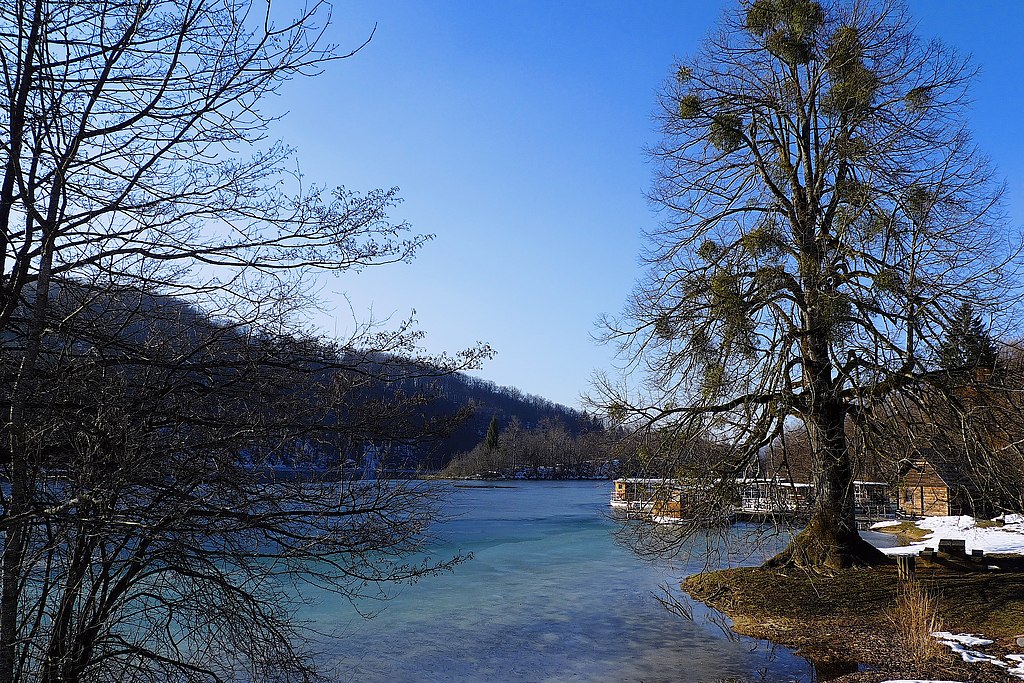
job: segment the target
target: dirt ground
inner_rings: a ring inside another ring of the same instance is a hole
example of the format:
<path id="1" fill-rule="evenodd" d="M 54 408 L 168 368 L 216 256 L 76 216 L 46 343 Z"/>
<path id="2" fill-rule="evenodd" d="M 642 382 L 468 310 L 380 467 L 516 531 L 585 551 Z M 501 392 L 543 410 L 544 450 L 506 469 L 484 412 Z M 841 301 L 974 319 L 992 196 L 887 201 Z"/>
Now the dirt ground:
<path id="1" fill-rule="evenodd" d="M 682 586 L 691 596 L 729 615 L 737 632 L 791 647 L 815 664 L 821 681 L 840 683 L 875 683 L 891 679 L 933 679 L 989 683 L 1021 680 L 990 664 L 965 664 L 958 655 L 946 651 L 935 661 L 909 661 L 905 652 L 894 643 L 896 631 L 890 619 L 900 583 L 894 565 L 870 569 L 851 569 L 828 576 L 810 575 L 799 571 L 756 568 L 729 569 L 690 577 Z M 981 649 L 988 654 L 1024 653 L 1024 649 L 1015 644 L 1014 637 L 1024 633 L 1024 572 L 985 572 L 967 573 L 937 566 L 918 567 L 917 582 L 937 598 L 943 631 L 980 634 L 997 642 Z"/>

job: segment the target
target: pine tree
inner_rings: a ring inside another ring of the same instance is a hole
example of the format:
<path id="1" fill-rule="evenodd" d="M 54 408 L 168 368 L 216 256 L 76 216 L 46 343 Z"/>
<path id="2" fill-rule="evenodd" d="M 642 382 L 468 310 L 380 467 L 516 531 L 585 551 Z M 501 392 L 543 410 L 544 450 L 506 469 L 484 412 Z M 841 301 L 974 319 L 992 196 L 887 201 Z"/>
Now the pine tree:
<path id="1" fill-rule="evenodd" d="M 965 372 L 975 372 L 980 369 L 994 370 L 997 359 L 997 351 L 987 328 L 969 303 L 963 303 L 952 318 L 937 351 L 939 367 L 951 374 L 961 374 Z"/>
<path id="2" fill-rule="evenodd" d="M 499 429 L 497 416 L 496 415 L 491 418 L 485 440 L 485 450 L 488 452 L 492 452 L 498 449 Z"/>

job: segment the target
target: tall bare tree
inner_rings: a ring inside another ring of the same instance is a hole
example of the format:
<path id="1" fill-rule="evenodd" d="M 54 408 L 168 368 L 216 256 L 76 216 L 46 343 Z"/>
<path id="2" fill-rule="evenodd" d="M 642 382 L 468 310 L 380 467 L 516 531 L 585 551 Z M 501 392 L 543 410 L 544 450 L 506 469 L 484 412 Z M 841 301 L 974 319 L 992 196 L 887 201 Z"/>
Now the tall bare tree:
<path id="1" fill-rule="evenodd" d="M 287 146 L 266 139 L 275 114 L 263 110 L 265 99 L 291 78 L 316 74 L 327 62 L 349 56 L 322 41 L 330 6 L 318 1 L 287 18 L 273 4 L 238 0 L 118 0 L 84 3 L 65 0 L 0 2 L 0 356 L 4 373 L 0 396 L 0 535 L 0 681 L 152 680 L 305 679 L 313 674 L 291 636 L 289 583 L 302 577 L 352 596 L 363 584 L 408 578 L 446 563 L 407 567 L 397 558 L 418 547 L 432 507 L 420 488 L 379 484 L 320 487 L 281 483 L 270 491 L 257 473 L 277 458 L 379 438 L 397 442 L 434 429 L 416 413 L 428 396 L 381 391 L 380 385 L 440 375 L 477 363 L 486 347 L 439 359 L 419 357 L 417 331 L 407 324 L 391 332 L 364 326 L 348 342 L 330 346 L 302 334 L 295 313 L 305 303 L 315 271 L 340 272 L 409 259 L 426 239 L 387 219 L 397 193 L 300 188 Z M 186 298 L 203 313 L 186 314 L 167 297 Z"/>
<path id="2" fill-rule="evenodd" d="M 426 560 L 427 527 L 437 516 L 437 498 L 422 482 L 317 477 L 319 466 L 359 455 L 365 445 L 419 444 L 444 430 L 445 420 L 428 417 L 429 389 L 404 397 L 386 385 L 453 370 L 391 357 L 387 346 L 359 350 L 212 320 L 182 302 L 112 285 L 99 289 L 62 281 L 52 294 L 48 324 L 21 423 L 30 507 L 18 518 L 5 514 L 4 531 L 17 530 L 21 542 L 12 681 L 210 680 L 309 680 L 315 675 L 312 643 L 294 618 L 304 599 L 334 594 L 348 600 L 381 597 L 388 585 L 449 568 L 459 557 Z M 4 356 L 4 380 L 18 375 L 19 354 Z M 302 477 L 280 479 L 281 462 L 297 467 Z M 6 514 L 12 500 L 0 493 Z"/>
<path id="3" fill-rule="evenodd" d="M 986 158 L 975 148 L 964 119 L 973 67 L 944 44 L 919 40 L 904 9 L 897 1 L 752 0 L 729 13 L 695 56 L 678 65 L 659 102 L 663 141 L 652 151 L 659 172 L 652 195 L 665 217 L 661 228 L 649 234 L 648 271 L 621 319 L 609 321 L 608 335 L 646 378 L 639 391 L 627 392 L 607 378 L 598 380 L 596 400 L 624 421 L 685 436 L 703 432 L 735 446 L 711 471 L 719 480 L 738 476 L 793 418 L 804 422 L 812 443 L 815 497 L 809 524 L 775 561 L 818 567 L 837 567 L 879 559 L 877 552 L 859 537 L 854 520 L 852 459 L 844 424 L 867 424 L 874 406 L 892 393 L 910 394 L 929 377 L 942 331 L 964 303 L 995 316 L 1018 303 L 1013 274 L 1021 239 L 1007 230 L 1000 203 L 1002 191 Z"/>

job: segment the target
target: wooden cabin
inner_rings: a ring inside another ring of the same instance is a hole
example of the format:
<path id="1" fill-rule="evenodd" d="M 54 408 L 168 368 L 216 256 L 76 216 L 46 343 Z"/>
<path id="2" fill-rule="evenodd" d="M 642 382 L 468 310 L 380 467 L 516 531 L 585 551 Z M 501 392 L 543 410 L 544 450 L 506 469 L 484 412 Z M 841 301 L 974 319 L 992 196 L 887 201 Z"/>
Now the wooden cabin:
<path id="1" fill-rule="evenodd" d="M 669 523 L 680 522 L 689 519 L 693 516 L 695 508 L 699 501 L 694 496 L 693 492 L 685 487 L 675 486 L 654 502 L 651 511 L 651 520 L 657 523 Z"/>
<path id="2" fill-rule="evenodd" d="M 711 485 L 677 483 L 661 490 L 651 510 L 651 521 L 661 524 L 689 522 L 705 526 L 727 524 L 732 520 L 735 503 L 734 489 L 730 486 L 723 490 Z"/>
<path id="3" fill-rule="evenodd" d="M 973 514 L 973 507 L 965 486 L 955 469 L 943 460 L 935 457 L 922 457 L 912 461 L 902 468 L 897 488 L 899 512 L 909 516 L 944 516 L 966 514 Z"/>

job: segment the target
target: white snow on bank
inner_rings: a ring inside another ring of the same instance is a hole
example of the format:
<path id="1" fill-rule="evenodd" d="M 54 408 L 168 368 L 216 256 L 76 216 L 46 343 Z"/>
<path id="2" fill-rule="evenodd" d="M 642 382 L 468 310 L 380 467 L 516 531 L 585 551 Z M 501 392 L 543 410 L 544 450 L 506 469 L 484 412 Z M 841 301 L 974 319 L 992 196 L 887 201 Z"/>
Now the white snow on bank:
<path id="1" fill-rule="evenodd" d="M 1003 527 L 978 528 L 974 519 L 968 516 L 926 517 L 916 522 L 918 527 L 930 531 L 929 535 L 922 540 L 911 545 L 882 549 L 886 554 L 893 555 L 916 554 L 927 547 L 937 551 L 939 539 L 960 539 L 965 541 L 966 551 L 983 550 L 986 554 L 997 553 L 1024 554 L 1024 515 L 1005 515 Z"/>
<path id="2" fill-rule="evenodd" d="M 877 522 L 871 525 L 869 529 L 879 529 L 894 526 L 898 526 L 902 524 L 902 522 L 897 520 L 888 520 L 884 521 Z"/>
<path id="3" fill-rule="evenodd" d="M 945 643 L 953 642 L 968 646 L 982 646 L 992 644 L 994 640 L 979 637 L 971 634 L 953 634 L 949 632 L 940 631 L 929 634 Z"/>
<path id="4" fill-rule="evenodd" d="M 1024 679 L 1024 655 L 1007 655 L 1005 659 L 984 653 L 968 647 L 981 647 L 992 644 L 993 640 L 970 634 L 955 634 L 941 631 L 930 634 L 954 652 L 960 655 L 964 662 L 971 663 L 985 662 L 1006 669 L 1009 674 Z"/>
<path id="5" fill-rule="evenodd" d="M 1012 662 L 1016 662 L 1016 664 L 1008 669 L 1008 673 L 1018 677 L 1024 679 L 1024 655 L 1007 655 L 1006 658 Z"/>
<path id="6" fill-rule="evenodd" d="M 901 555 L 916 554 L 927 547 L 937 551 L 939 540 L 952 539 L 964 540 L 966 552 L 982 549 L 985 553 L 1024 554 L 1024 514 L 1006 514 L 995 519 L 1004 525 L 979 528 L 974 518 L 968 516 L 928 517 L 918 520 L 915 525 L 930 532 L 922 541 L 906 546 L 880 549 L 890 555 Z M 1024 654 L 1010 654 L 1002 658 L 984 653 L 977 649 L 992 644 L 993 640 L 972 634 L 955 634 L 948 632 L 933 632 L 932 636 L 961 656 L 964 661 L 970 663 L 986 662 L 1004 669 L 1011 675 L 1024 680 Z M 883 683 L 956 683 L 944 681 L 918 681 L 900 680 Z M 880 523 L 871 528 L 882 528 L 895 525 L 891 523 Z"/>
<path id="7" fill-rule="evenodd" d="M 983 662 L 1006 668 L 1007 664 L 997 657 L 983 653 L 979 651 L 969 649 L 955 642 L 942 641 L 946 645 L 954 652 L 960 655 L 963 661 L 967 663 L 978 663 Z"/>

